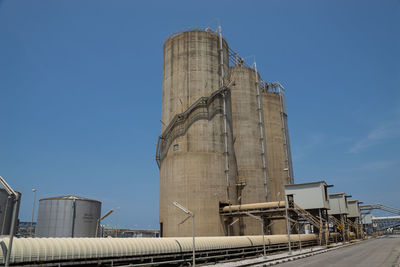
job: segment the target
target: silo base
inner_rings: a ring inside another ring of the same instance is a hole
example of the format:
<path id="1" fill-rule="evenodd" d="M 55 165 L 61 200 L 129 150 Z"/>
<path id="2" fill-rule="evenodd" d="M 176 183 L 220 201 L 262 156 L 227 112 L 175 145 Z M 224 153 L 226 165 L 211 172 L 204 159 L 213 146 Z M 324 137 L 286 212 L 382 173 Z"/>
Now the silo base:
<path id="1" fill-rule="evenodd" d="M 271 234 L 274 235 L 283 234 L 287 234 L 286 220 L 284 219 L 276 219 L 278 220 L 273 220 L 273 224 L 270 226 Z"/>

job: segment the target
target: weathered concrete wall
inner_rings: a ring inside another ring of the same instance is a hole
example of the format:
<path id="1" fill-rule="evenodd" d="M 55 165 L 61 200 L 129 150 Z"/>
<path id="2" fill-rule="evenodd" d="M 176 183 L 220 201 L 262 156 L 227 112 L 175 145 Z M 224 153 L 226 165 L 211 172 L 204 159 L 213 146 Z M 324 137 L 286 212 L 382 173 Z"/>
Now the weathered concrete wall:
<path id="1" fill-rule="evenodd" d="M 265 190 L 256 92 L 256 75 L 253 69 L 237 66 L 228 68 L 228 44 L 223 40 L 223 51 L 225 80 L 232 79 L 235 83 L 226 99 L 228 151 L 229 159 L 229 180 L 225 176 L 225 155 L 223 105 L 222 95 L 218 95 L 210 102 L 190 110 L 190 115 L 174 127 L 171 134 L 164 136 L 169 140 L 163 140 L 160 161 L 160 220 L 163 236 L 192 236 L 190 220 L 180 223 L 187 216 L 171 204 L 175 200 L 195 213 L 196 236 L 209 236 L 226 235 L 228 221 L 224 221 L 219 215 L 219 202 L 235 204 L 240 203 L 244 204 L 280 200 L 284 200 L 284 185 L 289 183 L 287 153 L 281 115 L 281 103 L 279 94 L 268 92 L 262 92 L 262 101 L 268 177 L 267 183 L 268 195 Z M 220 88 L 220 65 L 219 38 L 216 34 L 203 31 L 190 31 L 174 35 L 167 39 L 164 45 L 163 91 L 162 106 L 162 132 L 172 130 L 169 126 L 175 115 L 185 112 L 201 97 L 208 97 Z M 243 234 L 250 235 L 262 233 L 258 222 L 251 218 L 244 218 L 229 231 L 231 235 Z M 285 220 L 274 222 L 271 228 L 273 234 L 286 233 Z M 244 186 L 235 187 L 240 183 Z"/>
<path id="2" fill-rule="evenodd" d="M 256 72 L 252 69 L 241 66 L 235 66 L 231 68 L 231 80 L 235 82 L 235 86 L 231 87 L 232 101 L 232 112 L 235 154 L 236 154 L 238 171 L 238 181 L 244 185 L 238 188 L 238 193 L 241 198 L 240 204 L 257 203 L 267 201 L 264 185 L 264 176 L 262 160 L 262 151 L 261 146 L 257 97 Z M 261 234 L 260 223 L 254 219 L 250 218 L 243 218 L 241 224 L 241 234 L 248 235 L 254 235 Z"/>
<path id="3" fill-rule="evenodd" d="M 160 171 L 160 222 L 163 236 L 192 236 L 191 220 L 181 223 L 187 215 L 171 204 L 176 201 L 195 213 L 196 236 L 212 236 L 225 235 L 224 224 L 219 215 L 219 202 L 227 202 L 227 191 L 229 191 L 229 200 L 235 205 L 237 197 L 235 185 L 237 169 L 235 164 L 232 137 L 230 102 L 229 94 L 227 98 L 228 128 L 228 146 L 230 169 L 229 189 L 225 176 L 224 134 L 222 110 L 223 103 L 222 97 L 218 97 L 209 107 L 203 107 L 195 110 L 185 134 L 175 138 L 161 162 Z M 172 36 L 164 43 L 163 105 L 162 110 L 163 132 L 175 115 L 183 112 L 201 97 L 207 97 L 220 88 L 219 65 L 219 41 L 217 35 L 202 31 L 189 31 Z M 223 45 L 223 53 L 226 66 L 228 61 L 227 44 L 224 40 Z M 225 72 L 229 76 L 227 66 Z"/>
<path id="4" fill-rule="evenodd" d="M 269 186 L 268 201 L 284 200 L 285 194 L 284 185 L 290 183 L 288 174 L 285 142 L 283 131 L 283 125 L 281 115 L 281 103 L 279 94 L 271 92 L 262 92 L 262 99 L 264 115 L 264 124 L 266 136 L 267 157 L 268 167 Z M 282 234 L 286 232 L 286 227 L 285 220 L 275 220 L 271 227 L 272 234 Z"/>
<path id="5" fill-rule="evenodd" d="M 203 31 L 188 31 L 169 37 L 164 44 L 163 90 L 162 105 L 162 120 L 165 125 L 161 126 L 163 131 L 175 115 L 183 112 L 200 97 L 208 96 L 219 88 L 220 74 L 219 37 L 215 34 L 210 33 Z M 225 75 L 227 78 L 229 74 L 228 59 L 228 45 L 224 39 L 223 44 L 223 48 L 225 67 Z"/>

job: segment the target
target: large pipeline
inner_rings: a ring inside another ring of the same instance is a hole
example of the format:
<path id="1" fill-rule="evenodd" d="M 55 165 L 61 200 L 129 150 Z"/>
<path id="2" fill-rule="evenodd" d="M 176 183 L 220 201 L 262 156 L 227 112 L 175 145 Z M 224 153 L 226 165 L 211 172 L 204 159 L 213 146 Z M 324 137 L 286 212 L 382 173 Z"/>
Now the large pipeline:
<path id="1" fill-rule="evenodd" d="M 159 262 L 156 264 L 162 264 L 167 261 L 180 261 L 186 257 L 191 257 L 192 245 L 192 237 L 186 237 L 182 238 L 15 238 L 11 256 L 11 266 L 37 265 L 46 266 L 58 266 L 59 264 L 64 266 L 97 264 L 97 265 L 123 263 L 129 263 L 151 259 L 151 262 Z M 240 253 L 245 256 L 251 250 L 254 256 L 254 250 L 262 251 L 263 240 L 262 236 L 234 236 L 230 237 L 196 237 L 196 257 L 215 254 L 223 251 L 223 255 L 229 258 L 229 253 L 236 254 Z M 266 245 L 270 251 L 277 251 L 283 249 L 288 242 L 287 235 L 272 235 L 264 237 Z M 301 235 L 292 235 L 291 240 L 292 244 L 299 243 L 299 236 L 303 246 L 315 244 L 318 236 L 311 234 L 303 234 Z M 4 258 L 6 253 L 8 242 L 8 237 L 0 238 L 0 262 L 4 262 Z"/>
<path id="2" fill-rule="evenodd" d="M 222 212 L 241 211 L 249 211 L 259 209 L 268 209 L 281 208 L 285 208 L 285 201 L 277 201 L 273 202 L 267 202 L 250 204 L 234 205 L 226 206 L 222 208 Z"/>

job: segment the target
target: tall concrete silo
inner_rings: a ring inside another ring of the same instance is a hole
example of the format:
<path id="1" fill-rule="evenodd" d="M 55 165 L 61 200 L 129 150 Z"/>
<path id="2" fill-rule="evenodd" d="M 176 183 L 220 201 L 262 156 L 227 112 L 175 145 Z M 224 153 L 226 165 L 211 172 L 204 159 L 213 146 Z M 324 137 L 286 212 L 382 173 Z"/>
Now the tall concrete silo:
<path id="1" fill-rule="evenodd" d="M 232 100 L 232 112 L 235 154 L 237 159 L 239 204 L 244 204 L 264 202 L 268 201 L 268 176 L 266 162 L 264 129 L 259 129 L 263 124 L 263 114 L 259 112 L 261 107 L 260 90 L 257 86 L 260 78 L 254 69 L 241 65 L 231 66 L 231 79 L 236 84 L 231 88 Z M 261 233 L 259 223 L 252 218 L 241 218 L 241 234 L 248 235 L 255 235 Z"/>
<path id="2" fill-rule="evenodd" d="M 236 203 L 236 175 L 237 171 L 235 162 L 232 138 L 232 128 L 230 95 L 229 90 L 221 89 L 221 75 L 227 81 L 229 76 L 228 55 L 228 43 L 213 32 L 199 31 L 187 31 L 169 37 L 164 44 L 163 94 L 162 101 L 162 132 L 157 147 L 157 159 L 160 169 L 160 225 L 162 236 L 191 236 L 192 232 L 190 221 L 182 223 L 187 215 L 171 204 L 176 201 L 195 213 L 195 228 L 196 236 L 217 236 L 226 234 L 226 226 L 219 215 L 219 203 Z"/>
<path id="3" fill-rule="evenodd" d="M 241 64 L 239 59 L 237 64 L 231 67 L 231 80 L 236 83 L 231 89 L 234 145 L 238 171 L 238 192 L 241 205 L 245 204 L 271 201 L 284 200 L 284 185 L 293 183 L 291 159 L 284 94 L 283 88 L 279 83 L 267 84 L 261 83 L 261 79 L 256 70 L 245 64 Z M 260 225 L 251 218 L 243 218 L 241 226 L 242 232 L 247 235 L 260 234 Z M 274 220 L 270 229 L 272 234 L 286 233 L 286 225 L 284 220 Z"/>
<path id="4" fill-rule="evenodd" d="M 283 87 L 271 85 L 269 89 L 262 92 L 262 100 L 264 115 L 264 122 L 268 160 L 269 192 L 268 200 L 273 201 L 284 200 L 285 196 L 284 185 L 293 183 L 293 176 L 288 128 L 284 94 Z M 273 234 L 282 234 L 286 232 L 286 227 L 285 220 L 277 220 L 272 224 L 271 229 Z"/>
<path id="5" fill-rule="evenodd" d="M 74 196 L 62 196 L 40 199 L 39 202 L 39 208 L 35 233 L 36 237 L 95 237 L 97 225 L 97 221 L 100 217 L 101 209 L 101 203 L 100 201 Z"/>

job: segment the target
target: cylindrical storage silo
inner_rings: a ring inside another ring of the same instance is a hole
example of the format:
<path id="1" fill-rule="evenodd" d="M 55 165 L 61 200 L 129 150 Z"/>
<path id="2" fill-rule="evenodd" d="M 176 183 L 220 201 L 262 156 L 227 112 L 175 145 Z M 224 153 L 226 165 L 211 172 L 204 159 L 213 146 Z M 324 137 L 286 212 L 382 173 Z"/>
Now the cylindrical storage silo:
<path id="1" fill-rule="evenodd" d="M 243 66 L 234 66 L 230 68 L 231 76 L 231 80 L 235 82 L 235 86 L 231 87 L 232 101 L 232 113 L 235 155 L 237 159 L 238 179 L 240 185 L 238 192 L 242 204 L 265 202 L 267 201 L 267 192 L 265 186 L 266 175 L 264 173 L 263 164 L 262 141 L 261 137 L 260 124 L 264 119 L 259 116 L 257 96 L 257 81 L 261 79 L 255 75 L 258 75 L 254 69 Z M 254 235 L 261 234 L 260 223 L 252 218 L 243 218 L 242 228 L 242 233 L 246 235 Z"/>
<path id="2" fill-rule="evenodd" d="M 216 33 L 201 31 L 188 31 L 177 34 L 171 36 L 165 41 L 163 49 L 164 53 L 163 60 L 163 86 L 162 109 L 162 131 L 164 131 L 176 114 L 184 112 L 201 97 L 207 97 L 220 88 L 220 69 L 221 63 L 219 49 L 219 37 Z M 225 81 L 229 76 L 228 44 L 224 39 L 222 43 L 224 66 L 224 71 Z"/>
<path id="3" fill-rule="evenodd" d="M 95 237 L 98 219 L 100 218 L 101 210 L 101 203 L 100 201 L 74 196 L 63 196 L 59 197 L 55 197 L 40 199 L 35 233 L 36 237 Z"/>
<path id="4" fill-rule="evenodd" d="M 14 203 L 13 198 L 9 195 L 5 189 L 1 188 L 0 191 L 0 235 L 8 235 L 10 234 L 13 209 Z"/>
<path id="5" fill-rule="evenodd" d="M 289 172 L 291 171 L 290 153 L 287 136 L 288 132 L 283 120 L 286 120 L 284 112 L 284 103 L 280 92 L 264 91 L 262 94 L 262 99 L 264 115 L 264 125 L 265 129 L 268 163 L 268 174 L 270 179 L 269 184 L 269 201 L 273 201 L 284 200 L 285 194 L 284 185 L 291 183 Z M 272 224 L 271 229 L 273 234 L 281 234 L 286 233 L 286 224 L 285 220 L 277 220 Z"/>
<path id="6" fill-rule="evenodd" d="M 204 31 L 189 31 L 174 35 L 167 39 L 164 45 L 164 58 L 162 112 L 162 132 L 159 143 L 160 189 L 160 225 L 162 236 L 166 237 L 177 236 L 192 236 L 191 220 L 181 223 L 188 216 L 183 211 L 174 206 L 172 202 L 177 202 L 191 211 L 195 213 L 195 230 L 196 236 L 217 236 L 226 234 L 226 228 L 219 214 L 219 208 L 220 202 L 227 202 L 236 203 L 236 168 L 232 140 L 230 92 L 226 92 L 225 103 L 220 89 L 220 76 L 222 63 L 220 57 L 222 52 L 225 78 L 229 75 L 228 60 L 228 44 L 222 39 L 222 50 L 220 51 L 220 40 L 217 34 Z M 225 175 L 226 163 L 227 156 L 229 164 L 228 172 L 229 176 L 227 180 Z M 226 128 L 224 122 L 224 106 L 226 117 Z"/>

